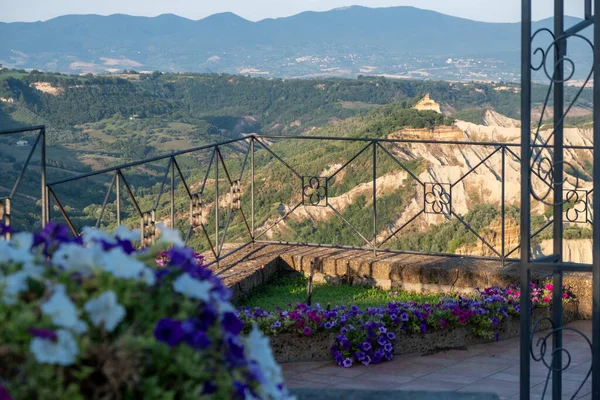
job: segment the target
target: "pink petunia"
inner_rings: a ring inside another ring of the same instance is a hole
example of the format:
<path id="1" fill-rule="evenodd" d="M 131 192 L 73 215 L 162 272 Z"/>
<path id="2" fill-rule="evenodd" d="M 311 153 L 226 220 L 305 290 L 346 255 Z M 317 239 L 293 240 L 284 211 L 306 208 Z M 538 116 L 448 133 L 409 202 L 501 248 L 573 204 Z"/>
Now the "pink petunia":
<path id="1" fill-rule="evenodd" d="M 548 297 L 544 297 L 543 300 L 544 302 L 548 303 L 552 300 Z"/>
<path id="2" fill-rule="evenodd" d="M 562 298 L 566 299 L 567 297 L 568 299 L 568 294 L 569 293 L 565 292 L 562 294 Z"/>
<path id="3" fill-rule="evenodd" d="M 553 284 L 549 283 L 545 285 L 545 288 L 550 291 L 554 290 L 553 289 Z"/>

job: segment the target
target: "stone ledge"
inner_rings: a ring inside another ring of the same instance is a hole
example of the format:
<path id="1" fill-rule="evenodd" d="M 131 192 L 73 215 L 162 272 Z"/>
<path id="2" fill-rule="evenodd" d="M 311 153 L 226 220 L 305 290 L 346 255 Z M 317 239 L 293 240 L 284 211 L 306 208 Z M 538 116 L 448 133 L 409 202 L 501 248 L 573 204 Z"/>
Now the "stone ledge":
<path id="1" fill-rule="evenodd" d="M 468 292 L 477 287 L 483 288 L 488 286 L 497 285 L 519 284 L 519 269 L 517 264 L 502 265 L 500 261 L 490 260 L 481 260 L 458 257 L 402 254 L 379 252 L 375 259 L 371 251 L 336 249 L 305 246 L 256 244 L 254 248 L 248 247 L 223 260 L 219 265 L 210 266 L 233 291 L 233 299 L 237 300 L 247 295 L 254 289 L 269 281 L 276 272 L 287 269 L 294 270 L 309 275 L 311 260 L 315 263 L 314 282 L 325 281 L 335 283 L 367 284 L 380 287 L 386 290 L 396 288 L 419 292 L 446 292 L 455 291 Z M 566 285 L 571 286 L 579 301 L 580 319 L 590 319 L 592 304 L 592 273 L 576 272 L 565 274 L 564 281 Z M 548 277 L 547 273 L 534 271 L 534 279 L 542 279 Z M 208 261 L 211 254 L 206 254 Z"/>

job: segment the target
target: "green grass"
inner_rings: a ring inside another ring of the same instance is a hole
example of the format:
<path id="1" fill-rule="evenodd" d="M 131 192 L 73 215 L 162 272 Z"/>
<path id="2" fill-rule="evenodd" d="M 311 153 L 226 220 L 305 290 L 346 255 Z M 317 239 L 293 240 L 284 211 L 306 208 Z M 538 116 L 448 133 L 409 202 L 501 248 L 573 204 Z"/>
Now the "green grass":
<path id="1" fill-rule="evenodd" d="M 332 306 L 341 305 L 356 305 L 361 308 L 383 305 L 391 301 L 398 302 L 415 301 L 419 303 L 437 303 L 443 294 L 425 294 L 403 291 L 398 291 L 398 295 L 390 296 L 388 291 L 376 288 L 346 285 L 336 286 L 325 284 L 314 284 L 312 302 L 319 303 L 324 307 L 330 302 Z M 294 305 L 307 301 L 307 279 L 301 276 L 293 277 L 277 276 L 271 281 L 254 291 L 247 297 L 238 302 L 237 306 L 245 306 L 258 307 L 270 311 L 274 310 L 278 307 L 286 308 L 288 304 Z"/>

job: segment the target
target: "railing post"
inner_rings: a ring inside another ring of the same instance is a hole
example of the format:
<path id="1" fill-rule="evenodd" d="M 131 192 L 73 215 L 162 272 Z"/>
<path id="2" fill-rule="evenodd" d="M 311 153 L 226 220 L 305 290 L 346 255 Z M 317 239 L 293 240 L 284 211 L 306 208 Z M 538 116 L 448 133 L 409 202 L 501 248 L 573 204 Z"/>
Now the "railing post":
<path id="1" fill-rule="evenodd" d="M 6 198 L 0 201 L 0 222 L 2 222 L 6 231 L 4 235 L 0 235 L 0 237 L 4 237 L 5 240 L 10 240 L 11 238 L 10 228 L 11 224 L 11 198 Z"/>
<path id="2" fill-rule="evenodd" d="M 214 148 L 216 153 L 215 168 L 215 250 L 216 258 L 217 267 L 219 264 L 219 260 L 220 252 L 217 252 L 216 250 L 219 249 L 219 160 L 221 156 L 218 146 Z"/>
<path id="3" fill-rule="evenodd" d="M 505 228 L 505 171 L 506 165 L 505 161 L 506 157 L 506 146 L 502 146 L 501 153 L 501 246 L 502 262 L 502 266 L 504 266 L 506 257 Z"/>
<path id="4" fill-rule="evenodd" d="M 308 280 L 307 287 L 307 300 L 306 302 L 308 306 L 311 306 L 312 304 L 313 281 L 314 269 L 314 259 L 311 259 L 310 263 L 310 267 Z"/>
<path id="5" fill-rule="evenodd" d="M 250 144 L 251 148 L 251 236 L 253 244 L 252 243 L 253 249 L 255 242 L 255 198 L 254 200 L 255 192 L 255 149 L 255 140 L 254 136 L 251 136 L 251 140 Z"/>
<path id="6" fill-rule="evenodd" d="M 530 179 L 531 135 L 530 131 L 531 115 L 531 27 L 531 0 L 522 0 L 521 43 L 521 151 L 520 174 L 521 183 L 520 232 L 520 288 L 521 292 L 520 301 L 520 400 L 529 400 L 530 396 L 530 333 L 531 327 L 530 304 L 530 271 L 529 266 L 530 254 Z"/>
<path id="7" fill-rule="evenodd" d="M 553 84 L 554 94 L 554 140 L 553 163 L 554 174 L 553 213 L 553 254 L 558 256 L 558 263 L 563 262 L 563 188 L 563 144 L 564 140 L 563 121 L 564 106 L 563 59 L 566 47 L 566 39 L 556 42 L 554 53 L 554 80 Z M 560 399 L 562 394 L 562 329 L 555 329 L 552 342 L 553 349 L 552 365 L 552 395 L 553 399 Z M 557 268 L 553 273 L 553 296 L 552 319 L 557 326 L 562 326 L 563 321 L 562 298 L 562 292 L 563 272 Z M 554 0 L 554 34 L 557 39 L 564 34 L 564 0 Z"/>
<path id="8" fill-rule="evenodd" d="M 117 169 L 116 184 L 116 204 L 117 222 L 117 226 L 121 226 L 121 208 L 120 197 L 121 199 L 120 193 L 120 189 L 121 173 L 120 168 L 118 171 Z"/>
<path id="9" fill-rule="evenodd" d="M 593 297 L 592 320 L 592 341 L 593 345 L 592 364 L 592 398 L 596 399 L 600 398 L 600 347 L 600 304 L 600 201 L 593 201 L 593 246 L 592 277 Z M 600 112 L 597 111 L 600 106 L 600 68 L 594 68 L 593 77 L 593 110 L 595 110 L 593 117 L 593 184 L 594 196 L 596 197 L 600 188 Z M 594 44 L 594 54 L 593 65 L 597 66 L 600 65 L 600 0 L 594 0 L 594 26 L 593 30 Z M 591 9 L 587 10 L 591 14 Z"/>
<path id="10" fill-rule="evenodd" d="M 377 239 L 376 241 L 377 235 L 377 204 L 376 202 L 377 198 L 376 194 L 377 164 L 376 159 L 377 153 L 376 148 L 377 150 L 377 141 L 372 141 L 373 150 L 372 157 L 373 169 L 372 173 L 373 185 L 372 202 L 373 200 L 373 216 L 372 214 L 373 222 L 372 220 L 373 226 L 373 236 L 372 240 L 373 254 L 376 259 L 377 255 Z"/>
<path id="11" fill-rule="evenodd" d="M 46 188 L 46 134 L 45 127 L 42 127 L 39 134 L 40 136 L 40 163 L 41 175 L 42 215 L 42 228 L 46 226 L 46 224 L 49 220 L 48 213 L 48 194 Z"/>
<path id="12" fill-rule="evenodd" d="M 175 190 L 175 160 L 173 156 L 171 159 L 171 172 L 170 201 L 170 228 L 174 230 L 175 222 L 174 224 L 175 214 L 175 203 L 174 205 L 175 199 L 174 200 Z"/>

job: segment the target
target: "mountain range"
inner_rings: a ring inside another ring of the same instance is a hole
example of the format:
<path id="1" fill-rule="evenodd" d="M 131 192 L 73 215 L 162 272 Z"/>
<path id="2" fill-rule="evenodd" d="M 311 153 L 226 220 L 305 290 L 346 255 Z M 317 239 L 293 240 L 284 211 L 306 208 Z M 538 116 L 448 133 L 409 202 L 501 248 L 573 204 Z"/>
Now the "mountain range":
<path id="1" fill-rule="evenodd" d="M 411 7 L 371 8 L 354 6 L 325 12 L 306 12 L 290 17 L 251 22 L 231 13 L 216 14 L 197 21 L 169 14 L 152 17 L 141 17 L 118 14 L 108 16 L 90 15 L 66 15 L 42 22 L 0 23 L 0 62 L 4 67 L 73 73 L 103 73 L 134 69 L 139 71 L 192 72 L 211 72 L 284 77 L 380 75 L 407 78 L 510 81 L 518 78 L 520 46 L 520 23 L 488 23 L 469 20 Z M 534 23 L 534 29 L 552 26 L 552 21 L 548 19 Z M 567 17 L 565 22 L 568 27 L 577 22 L 576 18 Z M 582 49 L 576 45 L 569 49 L 576 52 Z"/>

